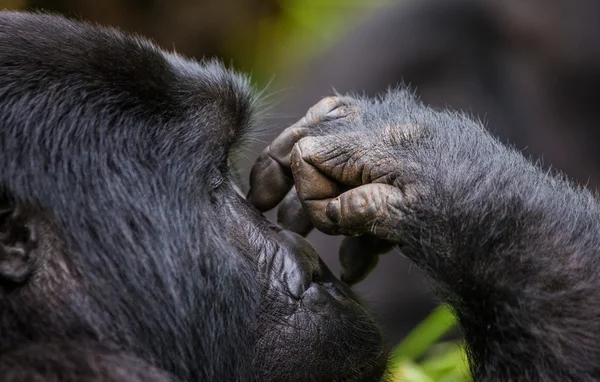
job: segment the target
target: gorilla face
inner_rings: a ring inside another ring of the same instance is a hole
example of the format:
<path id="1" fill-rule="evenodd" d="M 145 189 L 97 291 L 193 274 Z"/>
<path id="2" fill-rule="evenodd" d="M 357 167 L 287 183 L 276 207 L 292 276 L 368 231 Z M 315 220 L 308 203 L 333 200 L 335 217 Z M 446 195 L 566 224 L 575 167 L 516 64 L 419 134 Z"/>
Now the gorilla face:
<path id="1" fill-rule="evenodd" d="M 273 380 L 283 380 L 292 375 L 305 380 L 367 380 L 379 381 L 385 368 L 386 356 L 380 331 L 352 291 L 335 277 L 304 238 L 290 231 L 284 231 L 270 223 L 243 199 L 229 192 L 229 196 L 221 198 L 227 201 L 227 214 L 233 218 L 225 224 L 239 251 L 246 251 L 257 263 L 262 290 L 257 332 L 259 336 L 254 349 L 256 368 Z"/>
<path id="2" fill-rule="evenodd" d="M 32 343 L 55 343 L 67 340 L 112 345 L 172 374 L 177 380 L 256 380 L 377 381 L 383 375 L 387 359 L 380 330 L 352 292 L 332 275 L 306 240 L 271 224 L 236 192 L 230 175 L 231 154 L 242 146 L 254 123 L 256 101 L 246 79 L 214 63 L 199 64 L 161 50 L 144 40 L 52 16 L 0 12 L 0 310 L 0 353 Z"/>

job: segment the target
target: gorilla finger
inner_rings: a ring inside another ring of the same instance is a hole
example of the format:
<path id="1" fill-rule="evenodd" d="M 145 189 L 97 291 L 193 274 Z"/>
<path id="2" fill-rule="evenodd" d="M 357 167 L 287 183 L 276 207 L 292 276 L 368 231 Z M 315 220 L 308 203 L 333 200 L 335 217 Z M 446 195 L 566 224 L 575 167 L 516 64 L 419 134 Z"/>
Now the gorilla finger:
<path id="1" fill-rule="evenodd" d="M 332 199 L 332 198 L 321 200 L 303 200 L 302 204 L 313 226 L 323 233 L 330 235 L 339 235 L 341 234 L 335 225 L 329 224 L 329 219 L 326 215 L 327 206 Z"/>
<path id="2" fill-rule="evenodd" d="M 339 252 L 339 256 L 341 267 L 341 273 L 340 277 L 342 281 L 350 285 L 353 285 L 365 279 L 368 274 L 374 269 L 378 262 L 379 256 L 392 250 L 396 244 L 386 240 L 381 239 L 371 234 L 366 234 L 355 237 L 346 237 L 342 242 Z"/>
<path id="3" fill-rule="evenodd" d="M 273 141 L 264 152 L 265 153 L 273 158 L 281 165 L 286 168 L 289 168 L 290 156 L 292 149 L 297 142 L 308 134 L 309 130 L 307 123 L 306 117 L 303 117 L 293 125 L 287 128 L 277 137 Z"/>
<path id="4" fill-rule="evenodd" d="M 313 165 L 304 160 L 301 145 L 296 144 L 292 152 L 290 163 L 297 192 L 299 198 L 302 202 L 327 199 L 335 197 L 343 191 L 340 185 L 326 176 Z"/>
<path id="5" fill-rule="evenodd" d="M 305 117 L 283 131 L 260 155 L 251 171 L 250 180 L 250 189 L 247 199 L 262 212 L 272 209 L 283 199 L 293 184 L 290 169 L 290 156 L 294 145 L 308 134 L 309 130 L 323 122 L 346 117 L 351 113 L 349 105 L 356 101 L 349 97 L 326 97 L 310 108 Z"/>
<path id="6" fill-rule="evenodd" d="M 320 123 L 332 120 L 344 118 L 351 114 L 352 110 L 349 106 L 355 103 L 357 101 L 351 97 L 343 96 L 331 96 L 322 99 L 310 108 L 306 114 L 306 122 L 308 127 L 315 127 Z"/>
<path id="7" fill-rule="evenodd" d="M 294 232 L 304 236 L 308 235 L 313 228 L 313 226 L 308 215 L 304 209 L 297 194 L 296 188 L 294 186 L 288 193 L 279 207 L 277 214 L 277 223 L 283 228 Z"/>
<path id="8" fill-rule="evenodd" d="M 275 207 L 281 200 L 292 186 L 294 182 L 292 176 L 276 161 L 268 155 L 260 155 L 251 170 L 250 177 L 250 190 L 246 199 L 261 212 L 267 211 Z"/>
<path id="9" fill-rule="evenodd" d="M 319 230 L 352 236 L 363 234 L 369 232 L 381 238 L 396 242 L 400 239 L 396 235 L 398 221 L 401 217 L 399 208 L 403 200 L 403 194 L 398 188 L 387 184 L 373 183 L 355 188 L 343 193 L 334 199 L 328 200 L 326 204 L 304 205 L 313 223 Z"/>
<path id="10" fill-rule="evenodd" d="M 283 131 L 260 155 L 251 170 L 250 177 L 250 188 L 247 198 L 249 202 L 262 212 L 272 209 L 282 200 L 293 185 L 293 180 L 291 172 L 289 168 L 290 156 L 293 147 L 297 141 L 306 135 L 305 117 L 295 124 Z"/>
<path id="11" fill-rule="evenodd" d="M 332 223 L 337 226 L 340 232 L 353 234 L 370 232 L 379 237 L 379 233 L 387 234 L 394 227 L 389 227 L 395 219 L 399 211 L 398 207 L 400 206 L 403 200 L 403 195 L 400 189 L 391 185 L 380 183 L 371 183 L 350 190 L 342 194 L 329 202 L 326 208 L 326 215 Z"/>
<path id="12" fill-rule="evenodd" d="M 342 135 L 326 135 L 317 137 L 313 136 L 306 137 L 300 140 L 294 147 L 291 158 L 292 165 L 298 162 L 299 158 L 316 168 L 319 172 L 341 184 L 348 186 L 358 186 L 363 184 L 363 166 L 357 165 L 356 157 L 358 153 L 354 148 L 354 138 L 350 138 Z"/>

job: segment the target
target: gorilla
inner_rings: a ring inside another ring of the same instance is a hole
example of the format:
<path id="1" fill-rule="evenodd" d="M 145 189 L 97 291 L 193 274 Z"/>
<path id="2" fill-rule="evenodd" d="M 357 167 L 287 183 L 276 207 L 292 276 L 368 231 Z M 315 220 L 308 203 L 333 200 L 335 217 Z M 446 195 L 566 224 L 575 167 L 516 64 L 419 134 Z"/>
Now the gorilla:
<path id="1" fill-rule="evenodd" d="M 573 185 L 561 175 L 548 173 L 529 161 L 518 151 L 503 145 L 479 123 L 459 113 L 435 110 L 423 105 L 407 89 L 397 89 L 375 99 L 340 96 L 324 99 L 296 124 L 287 129 L 261 154 L 252 170 L 249 199 L 259 210 L 267 210 L 280 203 L 279 212 L 283 226 L 304 234 L 313 226 L 330 235 L 346 235 L 341 248 L 342 279 L 352 283 L 361 279 L 375 266 L 379 255 L 396 246 L 432 278 L 438 295 L 452 306 L 464 331 L 474 381 L 591 381 L 600 379 L 600 292 L 600 257 L 600 207 L 594 194 Z"/>
<path id="2" fill-rule="evenodd" d="M 364 278 L 382 254 L 397 247 L 431 276 L 439 296 L 453 307 L 464 331 L 475 381 L 584 381 L 600 379 L 599 309 L 600 265 L 596 254 L 600 244 L 600 207 L 592 194 L 526 160 L 520 152 L 500 144 L 479 123 L 459 113 L 429 109 L 402 88 L 373 99 L 339 95 L 321 100 L 262 153 L 250 174 L 251 189 L 246 201 L 236 190 L 234 161 L 256 122 L 258 100 L 246 79 L 213 62 L 195 63 L 173 53 L 163 52 L 145 40 L 53 16 L 2 12 L 0 19 L 0 346 L 0 373 L 5 381 L 374 381 L 385 380 L 387 353 L 380 329 L 348 286 Z M 340 253 L 343 282 L 335 278 L 302 236 L 313 227 L 332 235 L 346 235 Z M 281 229 L 260 214 L 280 204 Z"/>
<path id="3" fill-rule="evenodd" d="M 0 374 L 3 382 L 38 381 L 378 381 L 384 376 L 388 355 L 380 329 L 349 287 L 334 277 L 303 237 L 271 224 L 236 191 L 234 160 L 258 122 L 259 99 L 246 78 L 213 61 L 199 63 L 160 49 L 142 38 L 52 15 L 4 12 L 0 13 Z"/>

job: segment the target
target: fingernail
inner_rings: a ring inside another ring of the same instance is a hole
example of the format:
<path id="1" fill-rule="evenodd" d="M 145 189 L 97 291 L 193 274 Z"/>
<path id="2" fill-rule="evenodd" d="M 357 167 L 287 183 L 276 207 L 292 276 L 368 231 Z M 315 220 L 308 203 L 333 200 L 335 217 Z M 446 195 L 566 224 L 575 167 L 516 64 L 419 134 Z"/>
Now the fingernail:
<path id="1" fill-rule="evenodd" d="M 326 209 L 326 214 L 329 219 L 334 223 L 339 224 L 341 220 L 341 204 L 339 198 L 336 198 L 329 202 Z"/>

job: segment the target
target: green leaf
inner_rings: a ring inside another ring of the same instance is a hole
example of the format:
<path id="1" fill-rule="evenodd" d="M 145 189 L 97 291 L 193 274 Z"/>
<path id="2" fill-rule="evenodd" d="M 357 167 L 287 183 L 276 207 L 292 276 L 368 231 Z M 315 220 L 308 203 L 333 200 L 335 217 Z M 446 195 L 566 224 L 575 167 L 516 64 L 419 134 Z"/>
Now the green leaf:
<path id="1" fill-rule="evenodd" d="M 469 381 L 469 369 L 467 357 L 462 344 L 454 342 L 434 345 L 428 354 L 433 354 L 420 364 L 424 372 L 436 381 Z"/>
<path id="2" fill-rule="evenodd" d="M 392 356 L 392 362 L 395 363 L 407 360 L 413 361 L 424 355 L 429 348 L 452 329 L 456 324 L 456 317 L 447 305 L 441 305 L 414 329 L 394 350 Z"/>
<path id="3" fill-rule="evenodd" d="M 408 361 L 404 361 L 397 365 L 398 367 L 397 372 L 393 374 L 391 382 L 436 382 L 423 371 L 419 366 L 412 362 Z"/>

